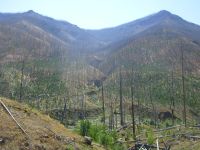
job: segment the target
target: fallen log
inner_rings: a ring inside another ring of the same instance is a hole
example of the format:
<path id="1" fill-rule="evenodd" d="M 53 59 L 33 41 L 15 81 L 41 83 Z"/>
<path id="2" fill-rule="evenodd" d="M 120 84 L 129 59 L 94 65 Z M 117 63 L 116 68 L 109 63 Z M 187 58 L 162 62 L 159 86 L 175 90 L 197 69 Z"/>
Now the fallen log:
<path id="1" fill-rule="evenodd" d="M 200 136 L 186 135 L 188 134 L 182 136 L 186 137 L 184 138 L 195 140 L 200 140 Z"/>
<path id="2" fill-rule="evenodd" d="M 154 130 L 154 132 L 157 132 L 169 130 L 179 127 L 181 127 L 181 125 L 177 125 L 177 126 L 168 127 L 163 129 Z"/>
<path id="3" fill-rule="evenodd" d="M 0 103 L 4 109 L 9 115 L 17 125 L 19 128 L 20 130 L 21 128 L 22 133 L 24 133 L 25 134 L 27 139 L 29 142 L 29 148 L 32 149 L 32 144 L 31 139 L 27 132 L 25 130 L 19 123 L 12 114 L 5 104 L 0 100 Z"/>
<path id="4" fill-rule="evenodd" d="M 13 120 L 21 130 L 27 137 L 28 139 L 29 137 L 29 136 L 25 130 L 23 128 L 14 117 L 10 111 L 4 103 L 0 100 L 0 102 L 4 109 L 9 115 L 9 117 L 10 115 Z"/>
<path id="5" fill-rule="evenodd" d="M 131 123 L 129 123 L 121 127 L 116 130 L 118 132 L 127 128 L 131 125 L 133 124 Z"/>
<path id="6" fill-rule="evenodd" d="M 200 124 L 196 125 L 195 125 L 192 127 L 199 128 L 200 128 Z"/>

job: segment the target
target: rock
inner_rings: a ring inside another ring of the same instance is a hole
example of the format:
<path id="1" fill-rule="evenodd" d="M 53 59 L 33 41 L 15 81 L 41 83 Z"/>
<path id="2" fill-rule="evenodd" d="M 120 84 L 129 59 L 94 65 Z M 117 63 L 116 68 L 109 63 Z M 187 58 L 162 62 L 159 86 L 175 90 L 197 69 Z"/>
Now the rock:
<path id="1" fill-rule="evenodd" d="M 61 136 L 56 135 L 55 138 L 59 141 L 63 140 L 62 139 Z"/>
<path id="2" fill-rule="evenodd" d="M 4 139 L 0 137 L 0 144 L 4 144 L 5 142 L 5 140 Z"/>
<path id="3" fill-rule="evenodd" d="M 46 134 L 41 137 L 45 138 L 49 138 L 50 137 Z"/>
<path id="4" fill-rule="evenodd" d="M 36 150 L 46 150 L 46 148 L 42 145 L 37 144 L 37 145 L 34 146 Z"/>
<path id="5" fill-rule="evenodd" d="M 172 117 L 177 118 L 174 116 L 172 116 L 171 112 L 167 111 L 165 112 L 161 112 L 158 114 L 158 118 L 161 120 L 171 119 Z"/>
<path id="6" fill-rule="evenodd" d="M 122 144 L 124 143 L 124 140 L 122 138 L 118 138 L 120 139 L 117 139 L 117 143 Z"/>
<path id="7" fill-rule="evenodd" d="M 91 145 L 92 143 L 92 138 L 87 136 L 84 136 L 84 143 L 88 145 Z"/>
<path id="8" fill-rule="evenodd" d="M 47 139 L 43 138 L 41 139 L 40 140 L 41 143 L 46 143 L 47 141 Z"/>
<path id="9" fill-rule="evenodd" d="M 29 147 L 29 143 L 27 142 L 25 142 L 24 145 L 25 147 Z"/>

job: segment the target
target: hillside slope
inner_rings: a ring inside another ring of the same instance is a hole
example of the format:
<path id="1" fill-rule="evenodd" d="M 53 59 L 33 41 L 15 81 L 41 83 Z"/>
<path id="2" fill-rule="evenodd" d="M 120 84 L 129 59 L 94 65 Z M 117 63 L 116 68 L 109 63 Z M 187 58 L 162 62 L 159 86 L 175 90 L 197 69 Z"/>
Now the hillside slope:
<path id="1" fill-rule="evenodd" d="M 88 32 L 98 39 L 102 41 L 106 41 L 112 44 L 123 40 L 127 40 L 135 36 L 136 35 L 141 33 L 149 29 L 158 25 L 165 24 L 170 26 L 174 28 L 176 27 L 176 30 L 187 33 L 194 37 L 195 36 L 198 40 L 199 38 L 199 33 L 198 35 L 199 30 L 199 26 L 192 23 L 186 21 L 180 17 L 165 10 L 163 10 L 156 13 L 133 21 L 114 27 L 97 30 L 87 30 L 87 32 Z M 184 29 L 188 29 L 186 30 L 184 32 Z M 188 31 L 190 30 L 191 32 L 189 33 Z M 197 33 L 194 32 L 196 31 Z"/>
<path id="2" fill-rule="evenodd" d="M 32 109 L 25 105 L 1 97 L 2 102 L 6 105 L 20 125 L 24 128 L 28 135 L 24 134 L 0 104 L 0 139 L 3 140 L 0 144 L 0 149 L 5 150 L 19 150 L 17 149 L 23 150 L 27 149 L 38 150 L 64 150 L 72 148 L 83 149 L 102 149 L 101 147 L 97 147 L 94 145 L 91 147 L 84 145 L 82 141 L 83 139 L 78 135 L 67 129 L 57 121 L 53 120 L 48 116 L 44 115 L 33 109 Z"/>
<path id="3" fill-rule="evenodd" d="M 1 95 L 15 99 L 20 99 L 20 94 L 19 89 L 25 89 L 21 93 L 24 100 L 31 98 L 36 101 L 38 100 L 38 95 L 44 95 L 45 100 L 51 98 L 60 97 L 61 102 L 64 97 L 69 97 L 69 101 L 77 105 L 76 101 L 82 101 L 73 95 L 81 94 L 82 96 L 90 83 L 96 89 L 95 81 L 99 86 L 103 79 L 108 92 L 118 97 L 119 79 L 120 67 L 122 71 L 123 87 L 123 92 L 125 96 L 130 97 L 129 88 L 133 84 L 138 91 L 134 97 L 143 101 L 149 101 L 146 95 L 151 95 L 152 101 L 157 101 L 169 104 L 170 96 L 169 91 L 171 82 L 175 82 L 173 86 L 175 93 L 174 93 L 177 104 L 182 101 L 181 62 L 181 55 L 183 51 L 183 61 L 185 76 L 187 87 L 187 103 L 198 111 L 200 106 L 198 99 L 199 95 L 200 51 L 200 26 L 188 22 L 178 16 L 166 11 L 161 11 L 157 13 L 132 22 L 108 29 L 96 30 L 85 30 L 66 22 L 55 20 L 51 18 L 43 16 L 32 11 L 23 13 L 11 14 L 0 14 L 0 58 L 1 63 L 0 82 L 5 84 L 0 84 Z M 134 83 L 130 82 L 133 76 L 131 73 L 132 68 L 134 72 Z M 22 56 L 28 59 L 24 61 L 19 60 Z M 174 77 L 170 77 L 173 71 Z M 64 108 L 61 104 L 60 108 Z M 14 63 L 9 62 L 14 61 Z"/>
<path id="4" fill-rule="evenodd" d="M 49 17 L 43 16 L 31 10 L 23 13 L 0 13 L 0 40 L 1 46 L 0 51 L 2 50 L 7 51 L 5 50 L 16 49 L 14 50 L 20 49 L 31 50 L 35 51 L 42 50 L 46 52 L 52 51 L 55 53 L 59 53 L 60 48 L 65 51 L 72 51 L 73 53 L 85 51 L 90 51 L 99 47 L 103 44 L 101 41 L 97 40 L 91 35 L 84 30 L 70 23 L 63 21 L 56 20 Z"/>
<path id="5" fill-rule="evenodd" d="M 172 62 L 177 70 L 180 63 L 180 58 L 182 49 L 184 52 L 184 57 L 187 70 L 194 72 L 199 72 L 199 68 L 195 67 L 200 64 L 200 26 L 194 24 L 186 21 L 180 17 L 170 13 L 166 11 L 160 11 L 160 12 L 126 24 L 112 28 L 99 30 L 95 31 L 88 31 L 93 35 L 102 40 L 110 41 L 110 45 L 95 55 L 101 60 L 97 66 L 99 66 L 101 70 L 107 74 L 113 72 L 119 65 L 130 66 L 131 63 L 135 66 L 141 66 L 146 64 L 153 66 L 152 65 L 158 69 L 162 68 L 163 70 L 167 70 L 172 68 Z"/>

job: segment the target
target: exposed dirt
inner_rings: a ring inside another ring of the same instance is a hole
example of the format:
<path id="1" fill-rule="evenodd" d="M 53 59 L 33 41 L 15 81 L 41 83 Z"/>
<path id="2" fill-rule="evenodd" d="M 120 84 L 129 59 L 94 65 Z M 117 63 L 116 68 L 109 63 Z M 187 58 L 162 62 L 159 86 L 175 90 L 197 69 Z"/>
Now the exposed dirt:
<path id="1" fill-rule="evenodd" d="M 28 149 L 35 150 L 65 150 L 70 148 L 79 149 L 103 149 L 102 147 L 98 147 L 94 145 L 88 146 L 83 143 L 83 138 L 77 134 L 67 129 L 57 121 L 53 120 L 48 116 L 42 114 L 36 110 L 32 109 L 25 105 L 6 99 L 1 98 L 12 114 L 22 127 L 24 128 L 28 135 L 24 134 L 0 104 L 0 139 L 4 140 L 0 144 L 0 149 L 3 150 L 30 150 Z"/>

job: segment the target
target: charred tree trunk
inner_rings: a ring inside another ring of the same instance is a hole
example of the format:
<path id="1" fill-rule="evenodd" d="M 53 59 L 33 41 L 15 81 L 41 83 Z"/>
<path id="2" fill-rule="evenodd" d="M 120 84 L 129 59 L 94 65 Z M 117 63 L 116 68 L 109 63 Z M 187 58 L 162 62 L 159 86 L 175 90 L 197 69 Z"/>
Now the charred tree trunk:
<path id="1" fill-rule="evenodd" d="M 110 107 L 110 111 L 109 124 L 109 129 L 112 130 L 113 130 L 114 126 L 114 121 L 113 108 L 113 103 L 111 98 Z"/>
<path id="2" fill-rule="evenodd" d="M 181 67 L 182 81 L 182 92 L 183 106 L 183 121 L 186 128 L 186 106 L 185 91 L 185 75 L 184 60 L 184 54 L 182 46 L 182 42 L 181 45 Z"/>
<path id="3" fill-rule="evenodd" d="M 22 63 L 21 72 L 20 86 L 19 96 L 19 100 L 22 101 L 23 85 L 24 71 L 25 63 L 23 59 Z"/>
<path id="4" fill-rule="evenodd" d="M 115 100 L 115 112 L 114 110 L 115 118 L 115 126 L 116 130 L 118 126 L 118 122 L 117 109 L 117 104 L 116 106 L 117 102 L 117 97 Z"/>
<path id="5" fill-rule="evenodd" d="M 122 91 L 122 80 L 121 67 L 120 68 L 120 88 L 119 92 L 120 96 L 120 122 L 121 126 L 124 126 L 125 122 L 124 124 L 124 117 L 123 108 L 123 104 Z"/>
<path id="6" fill-rule="evenodd" d="M 174 127 L 174 118 L 175 120 L 174 115 L 175 106 L 174 97 L 174 74 L 173 69 L 172 67 L 171 78 L 171 106 L 172 120 L 172 124 Z"/>
<path id="7" fill-rule="evenodd" d="M 137 138 L 136 137 L 135 128 L 135 120 L 134 107 L 133 94 L 133 84 L 132 82 L 131 89 L 131 97 L 132 103 L 131 107 L 132 119 L 132 125 L 133 135 L 133 139 Z"/>
<path id="8" fill-rule="evenodd" d="M 155 129 L 157 126 L 157 118 L 155 105 L 154 105 L 152 97 L 152 82 L 151 84 L 152 81 L 150 76 L 150 83 L 149 96 L 152 107 L 152 111 L 154 119 L 154 121 Z"/>
<path id="9" fill-rule="evenodd" d="M 104 95 L 104 91 L 103 80 L 102 83 L 102 92 L 101 90 L 102 94 L 102 112 L 103 114 L 102 119 L 104 126 L 105 124 L 105 106 Z"/>
<path id="10" fill-rule="evenodd" d="M 131 103 L 132 101 L 131 105 L 131 109 L 132 121 L 132 125 L 133 137 L 134 141 L 136 139 L 135 124 L 135 120 L 134 105 L 134 99 L 133 90 L 134 86 L 133 88 L 134 74 L 133 73 L 133 69 L 132 67 L 131 76 Z"/>
<path id="11" fill-rule="evenodd" d="M 64 99 L 64 105 L 62 118 L 62 122 L 66 125 L 67 125 L 67 101 L 65 97 Z M 65 121 L 64 122 L 64 120 L 65 120 Z"/>

